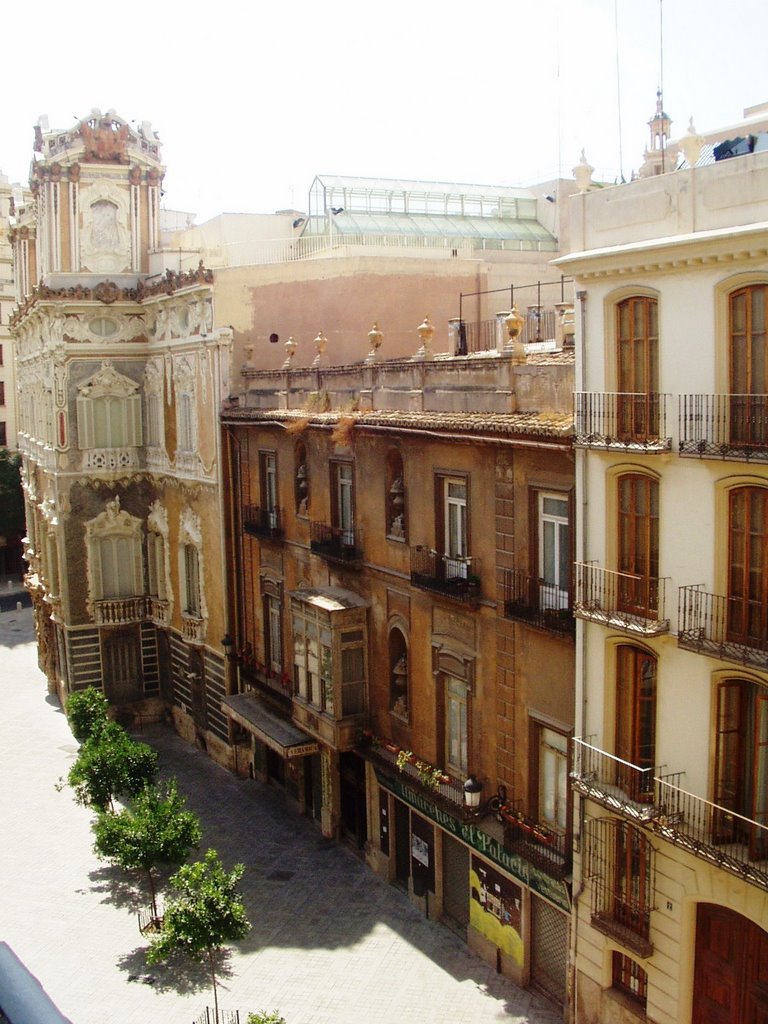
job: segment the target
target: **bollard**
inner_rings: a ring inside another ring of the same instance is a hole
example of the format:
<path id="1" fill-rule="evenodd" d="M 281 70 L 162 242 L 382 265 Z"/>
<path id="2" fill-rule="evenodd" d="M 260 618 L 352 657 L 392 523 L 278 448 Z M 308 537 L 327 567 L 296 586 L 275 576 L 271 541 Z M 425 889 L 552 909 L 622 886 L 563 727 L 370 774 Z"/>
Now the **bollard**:
<path id="1" fill-rule="evenodd" d="M 8 579 L 7 584 L 7 588 L 10 592 L 13 588 L 13 581 Z"/>
<path id="2" fill-rule="evenodd" d="M 16 605 L 16 611 L 21 613 L 22 609 L 22 602 L 17 600 Z"/>

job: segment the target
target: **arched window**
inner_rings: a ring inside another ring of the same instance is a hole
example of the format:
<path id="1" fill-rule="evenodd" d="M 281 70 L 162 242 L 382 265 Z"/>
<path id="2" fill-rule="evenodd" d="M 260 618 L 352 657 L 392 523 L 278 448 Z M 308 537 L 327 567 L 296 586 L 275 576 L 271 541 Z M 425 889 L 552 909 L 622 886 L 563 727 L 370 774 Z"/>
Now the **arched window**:
<path id="1" fill-rule="evenodd" d="M 729 498 L 728 610 L 728 640 L 753 646 L 762 646 L 768 638 L 768 554 L 766 549 L 768 542 L 768 488 L 756 487 L 742 487 L 731 490 Z"/>
<path id="2" fill-rule="evenodd" d="M 310 492 L 307 453 L 306 447 L 302 441 L 296 445 L 294 456 L 295 473 L 294 488 L 296 514 L 300 516 L 307 516 L 309 511 Z"/>
<path id="3" fill-rule="evenodd" d="M 120 508 L 120 499 L 117 495 L 113 500 L 108 501 L 104 512 L 85 524 L 88 555 L 88 572 L 90 593 L 94 601 L 123 599 L 144 594 L 141 535 L 142 521 Z"/>
<path id="4" fill-rule="evenodd" d="M 752 824 L 768 826 L 768 688 L 746 679 L 732 678 L 719 683 L 716 690 L 715 713 L 716 742 L 714 780 L 714 803 L 724 810 L 715 813 L 714 836 L 716 842 L 727 843 L 739 842 L 749 844 L 751 858 L 756 860 L 768 857 L 768 839 L 765 829 Z"/>
<path id="5" fill-rule="evenodd" d="M 645 296 L 632 296 L 618 303 L 616 312 L 617 362 L 617 390 L 619 394 L 617 430 L 620 438 L 637 439 L 658 436 L 659 429 L 658 334 L 658 306 L 656 298 Z"/>
<path id="6" fill-rule="evenodd" d="M 389 704 L 391 712 L 397 717 L 407 721 L 409 716 L 409 689 L 408 656 L 406 640 L 400 629 L 394 627 L 389 635 L 390 700 Z"/>
<path id="7" fill-rule="evenodd" d="M 659 538 L 659 488 L 656 479 L 640 474 L 626 474 L 618 478 L 618 570 L 622 575 L 619 581 L 619 606 L 620 610 L 648 618 L 653 618 L 658 610 Z"/>
<path id="8" fill-rule="evenodd" d="M 628 956 L 618 951 L 612 951 L 612 981 L 613 987 L 618 989 L 628 996 L 642 1008 L 646 1008 L 648 981 L 647 972 L 641 967 L 639 963 Z"/>
<path id="9" fill-rule="evenodd" d="M 732 293 L 729 298 L 729 371 L 731 443 L 741 445 L 764 445 L 768 439 L 768 346 L 766 336 L 766 308 L 768 304 L 768 284 L 749 285 Z"/>

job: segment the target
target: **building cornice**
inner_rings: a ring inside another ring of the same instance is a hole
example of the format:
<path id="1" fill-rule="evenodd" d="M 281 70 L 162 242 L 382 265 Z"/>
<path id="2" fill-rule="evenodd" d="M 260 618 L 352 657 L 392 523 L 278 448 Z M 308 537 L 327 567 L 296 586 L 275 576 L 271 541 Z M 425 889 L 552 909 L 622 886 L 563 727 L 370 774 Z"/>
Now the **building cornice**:
<path id="1" fill-rule="evenodd" d="M 647 274 L 670 273 L 713 266 L 745 263 L 768 258 L 768 222 L 751 224 L 651 239 L 625 244 L 572 253 L 553 261 L 553 265 L 582 281 Z"/>

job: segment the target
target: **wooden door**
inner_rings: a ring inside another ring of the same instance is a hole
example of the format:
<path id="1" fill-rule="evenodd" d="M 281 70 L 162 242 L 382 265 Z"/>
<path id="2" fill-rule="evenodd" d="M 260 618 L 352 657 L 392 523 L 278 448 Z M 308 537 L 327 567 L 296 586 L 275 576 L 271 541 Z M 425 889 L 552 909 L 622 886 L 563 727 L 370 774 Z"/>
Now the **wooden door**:
<path id="1" fill-rule="evenodd" d="M 732 910 L 705 903 L 699 905 L 697 912 L 697 923 L 692 1024 L 768 1024 L 768 933 Z"/>

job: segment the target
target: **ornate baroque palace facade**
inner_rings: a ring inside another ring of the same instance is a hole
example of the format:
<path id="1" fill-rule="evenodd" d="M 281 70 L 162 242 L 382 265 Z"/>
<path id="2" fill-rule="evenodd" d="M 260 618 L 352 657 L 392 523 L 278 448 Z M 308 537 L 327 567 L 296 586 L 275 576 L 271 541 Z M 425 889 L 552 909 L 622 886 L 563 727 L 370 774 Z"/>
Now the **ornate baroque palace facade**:
<path id="1" fill-rule="evenodd" d="M 214 331 L 213 275 L 202 268 L 185 273 L 164 272 L 160 250 L 160 201 L 163 172 L 158 139 L 147 122 L 137 130 L 113 113 L 94 112 L 67 131 L 49 131 L 43 122 L 37 128 L 31 178 L 32 202 L 18 211 L 12 232 L 18 305 L 11 322 L 18 346 L 19 436 L 27 510 L 28 586 L 33 597 L 41 666 L 59 697 L 91 684 L 102 687 L 110 700 L 126 718 L 172 713 L 178 731 L 226 762 L 229 730 L 220 705 L 225 690 L 224 615 L 217 411 L 226 390 L 230 331 Z"/>

